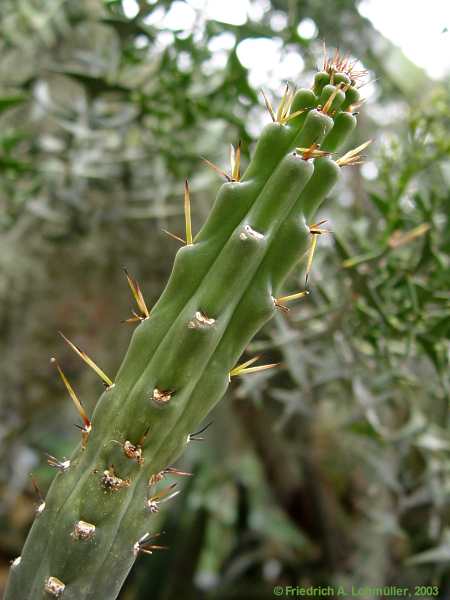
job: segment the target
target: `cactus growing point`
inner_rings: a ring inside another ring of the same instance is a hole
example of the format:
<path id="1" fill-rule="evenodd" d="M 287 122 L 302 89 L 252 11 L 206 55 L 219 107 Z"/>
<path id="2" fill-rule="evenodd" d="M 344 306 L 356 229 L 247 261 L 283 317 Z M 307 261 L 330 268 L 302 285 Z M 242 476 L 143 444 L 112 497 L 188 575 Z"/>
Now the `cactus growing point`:
<path id="1" fill-rule="evenodd" d="M 165 475 L 189 476 L 170 465 L 201 432 L 192 433 L 227 390 L 231 377 L 275 366 L 255 364 L 254 358 L 236 366 L 246 346 L 261 326 L 288 303 L 304 296 L 309 290 L 280 294 L 282 283 L 308 249 L 307 276 L 321 224 L 312 224 L 313 215 L 339 179 L 341 167 L 358 161 L 360 148 L 335 161 L 335 152 L 342 146 L 356 125 L 354 106 L 360 99 L 355 80 L 359 77 L 349 60 L 336 53 L 332 59 L 325 59 L 323 71 L 316 74 L 313 88 L 294 91 L 287 87 L 277 111 L 264 96 L 272 121 L 263 131 L 250 164 L 241 176 L 240 145 L 233 150 L 231 172 L 219 191 L 209 217 L 195 238 L 190 223 L 189 186 L 185 183 L 186 240 L 177 254 L 170 280 L 156 305 L 149 311 L 137 282 L 126 272 L 138 309 L 128 321 L 138 323 L 121 367 L 113 382 L 84 351 L 65 338 L 66 342 L 102 379 L 106 387 L 90 419 L 58 363 L 54 363 L 82 419 L 82 441 L 70 459 L 60 461 L 49 455 L 48 462 L 58 471 L 46 498 L 41 503 L 20 559 L 13 561 L 5 600 L 41 600 L 52 598 L 74 600 L 115 598 L 140 551 L 149 554 L 161 547 L 153 543 L 152 515 L 179 492 L 175 484 L 164 483 Z"/>

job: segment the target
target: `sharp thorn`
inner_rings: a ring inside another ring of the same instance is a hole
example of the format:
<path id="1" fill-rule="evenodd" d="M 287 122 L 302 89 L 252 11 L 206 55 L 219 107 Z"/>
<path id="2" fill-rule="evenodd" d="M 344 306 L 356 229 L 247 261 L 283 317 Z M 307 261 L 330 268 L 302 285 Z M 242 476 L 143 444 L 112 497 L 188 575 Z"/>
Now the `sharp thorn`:
<path id="1" fill-rule="evenodd" d="M 180 242 L 184 245 L 188 244 L 187 243 L 184 239 L 172 233 L 165 229 L 162 229 L 162 231 L 170 237 Z"/>
<path id="2" fill-rule="evenodd" d="M 230 377 L 239 375 L 240 372 L 244 369 L 251 365 L 261 358 L 260 354 L 257 356 L 252 358 L 240 364 L 233 368 L 230 372 Z"/>
<path id="3" fill-rule="evenodd" d="M 134 556 L 137 557 L 140 552 L 151 555 L 155 550 L 165 550 L 169 547 L 160 545 L 153 544 L 153 541 L 160 536 L 163 532 L 155 534 L 151 534 L 147 532 L 134 544 L 133 549 Z"/>
<path id="4" fill-rule="evenodd" d="M 329 229 L 321 228 L 320 226 L 327 222 L 327 220 L 323 220 L 318 223 L 314 224 L 313 224 L 309 226 L 309 230 L 310 234 L 317 235 L 333 233 Z"/>
<path id="5" fill-rule="evenodd" d="M 176 486 L 176 483 L 173 483 L 154 495 L 150 497 L 146 500 L 146 507 L 151 513 L 155 513 L 159 511 L 159 505 L 163 502 L 170 501 L 168 500 L 172 499 L 180 493 L 180 490 L 172 491 Z"/>
<path id="6" fill-rule="evenodd" d="M 59 333 L 69 346 L 73 349 L 75 353 L 79 355 L 86 364 L 91 367 L 94 371 L 103 381 L 107 388 L 112 388 L 114 385 L 113 381 L 108 377 L 84 351 L 79 348 L 74 344 L 59 330 Z"/>
<path id="7" fill-rule="evenodd" d="M 239 375 L 255 373 L 274 368 L 279 366 L 281 364 L 279 363 L 271 363 L 273 364 L 268 364 L 259 366 L 251 367 L 242 370 L 239 374 Z"/>
<path id="8" fill-rule="evenodd" d="M 52 357 L 50 362 L 55 365 L 58 372 L 71 398 L 80 417 L 83 422 L 83 426 L 80 428 L 83 433 L 83 448 L 86 445 L 88 436 L 92 428 L 91 422 L 82 404 L 60 366 L 56 358 Z"/>
<path id="9" fill-rule="evenodd" d="M 229 182 L 231 182 L 232 178 L 225 172 L 213 163 L 204 157 L 200 158 L 211 168 L 217 173 L 223 177 Z"/>
<path id="10" fill-rule="evenodd" d="M 145 439 L 146 439 L 150 429 L 150 425 L 149 425 L 139 440 L 138 445 L 142 447 L 144 443 Z"/>
<path id="11" fill-rule="evenodd" d="M 186 472 L 181 471 L 173 467 L 168 467 L 164 468 L 162 472 L 164 474 L 169 474 L 175 476 L 192 476 L 192 473 Z"/>
<path id="12" fill-rule="evenodd" d="M 289 88 L 289 84 L 287 83 L 281 100 L 279 106 L 277 110 L 276 119 L 277 122 L 281 122 L 281 121 L 285 115 L 285 108 L 288 100 Z"/>
<path id="13" fill-rule="evenodd" d="M 188 435 L 188 442 L 193 441 L 203 441 L 205 437 L 200 437 L 200 435 L 206 431 L 213 423 L 213 421 L 211 421 L 201 429 L 198 431 L 194 433 Z"/>
<path id="14" fill-rule="evenodd" d="M 230 371 L 229 376 L 230 378 L 234 376 L 238 376 L 243 374 L 247 374 L 254 373 L 273 368 L 279 365 L 279 363 L 276 363 L 252 367 L 250 365 L 257 361 L 261 356 L 257 356 L 244 363 L 240 364 Z"/>
<path id="15" fill-rule="evenodd" d="M 338 84 L 335 89 L 329 97 L 322 109 L 322 113 L 328 114 L 337 95 L 343 86 L 342 84 Z"/>
<path id="16" fill-rule="evenodd" d="M 357 147 L 349 151 L 336 161 L 336 164 L 341 167 L 348 166 L 352 166 L 356 164 L 360 164 L 362 158 L 360 153 L 372 143 L 372 140 L 369 140 Z"/>
<path id="17" fill-rule="evenodd" d="M 231 172 L 231 177 L 232 181 L 240 181 L 240 173 L 241 151 L 241 140 L 238 144 L 236 148 L 231 144 L 230 156 Z"/>
<path id="18" fill-rule="evenodd" d="M 188 181 L 186 178 L 184 186 L 184 208 L 185 218 L 186 240 L 186 245 L 192 245 L 193 243 L 192 228 L 191 215 L 190 194 Z"/>
<path id="19" fill-rule="evenodd" d="M 59 461 L 58 459 L 51 455 L 46 453 L 47 459 L 47 464 L 51 467 L 55 468 L 60 471 L 63 472 L 67 471 L 70 467 L 71 463 L 72 462 L 64 457 L 62 461 Z"/>
<path id="20" fill-rule="evenodd" d="M 311 240 L 311 244 L 308 253 L 306 269 L 305 282 L 305 288 L 308 288 L 308 283 L 314 255 L 317 243 L 317 236 L 313 235 Z"/>
<path id="21" fill-rule="evenodd" d="M 36 514 L 39 515 L 43 512 L 46 506 L 46 504 L 42 494 L 40 490 L 36 480 L 32 474 L 30 476 L 34 492 L 37 498 L 38 502 L 36 508 Z"/>
<path id="22" fill-rule="evenodd" d="M 146 304 L 138 282 L 129 274 L 128 270 L 124 267 L 123 269 L 127 278 L 128 283 L 133 295 L 137 305 L 143 316 L 142 318 L 148 318 L 150 314 Z M 139 318 L 139 315 L 133 314 Z"/>
<path id="23" fill-rule="evenodd" d="M 321 158 L 326 156 L 330 156 L 331 152 L 327 151 L 323 151 L 319 149 L 319 145 L 317 143 L 313 143 L 309 148 L 303 148 L 299 147 L 295 149 L 297 153 L 301 155 L 304 160 L 308 160 L 314 158 Z"/>
<path id="24" fill-rule="evenodd" d="M 305 109 L 301 109 L 303 110 L 294 111 L 296 112 L 287 115 L 280 121 L 283 125 L 284 124 L 288 122 L 298 116 L 304 112 L 305 112 Z"/>
<path id="25" fill-rule="evenodd" d="M 273 107 L 265 93 L 264 90 L 261 90 L 265 103 L 267 109 L 270 115 L 273 122 L 276 122 L 276 119 Z"/>
<path id="26" fill-rule="evenodd" d="M 274 301 L 276 306 L 280 308 L 284 308 L 283 303 L 292 301 L 300 299 L 306 296 L 310 293 L 308 290 L 303 290 L 303 291 L 288 295 L 277 298 Z"/>
<path id="27" fill-rule="evenodd" d="M 139 322 L 139 323 L 146 319 L 146 317 L 142 317 L 144 316 L 138 314 L 133 310 L 131 310 L 131 312 L 133 316 L 121 321 L 121 323 L 130 323 L 128 324 Z"/>

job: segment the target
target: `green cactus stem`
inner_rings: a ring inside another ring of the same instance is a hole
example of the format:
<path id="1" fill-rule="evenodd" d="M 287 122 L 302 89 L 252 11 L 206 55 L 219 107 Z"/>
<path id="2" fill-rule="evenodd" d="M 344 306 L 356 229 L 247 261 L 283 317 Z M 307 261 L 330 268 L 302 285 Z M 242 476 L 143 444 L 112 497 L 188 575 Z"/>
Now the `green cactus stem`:
<path id="1" fill-rule="evenodd" d="M 128 351 L 113 382 L 84 351 L 65 338 L 74 351 L 99 375 L 106 387 L 90 420 L 58 363 L 54 363 L 82 419 L 82 441 L 69 460 L 49 456 L 48 463 L 58 471 L 45 500 L 41 502 L 20 559 L 13 561 L 5 600 L 44 600 L 54 597 L 66 600 L 115 599 L 138 554 L 154 552 L 152 515 L 179 492 L 174 478 L 190 475 L 170 466 L 197 436 L 192 434 L 227 390 L 231 377 L 257 371 L 274 365 L 257 365 L 252 358 L 235 367 L 252 336 L 287 302 L 304 296 L 307 290 L 278 297 L 286 277 L 309 248 L 310 265 L 318 230 L 312 223 L 313 216 L 339 179 L 341 167 L 358 162 L 360 148 L 337 160 L 334 154 L 345 142 L 357 124 L 352 105 L 359 99 L 350 62 L 338 55 L 324 61 L 324 70 L 316 75 L 312 90 L 300 89 L 295 93 L 287 88 L 276 112 L 265 96 L 265 102 L 273 122 L 265 127 L 246 172 L 240 175 L 240 147 L 235 148 L 232 168 L 201 231 L 194 237 L 190 223 L 189 186 L 185 184 L 186 240 L 177 254 L 172 274 L 157 304 L 149 311 L 137 282 L 126 272 L 138 309 L 128 321 L 137 323 Z"/>

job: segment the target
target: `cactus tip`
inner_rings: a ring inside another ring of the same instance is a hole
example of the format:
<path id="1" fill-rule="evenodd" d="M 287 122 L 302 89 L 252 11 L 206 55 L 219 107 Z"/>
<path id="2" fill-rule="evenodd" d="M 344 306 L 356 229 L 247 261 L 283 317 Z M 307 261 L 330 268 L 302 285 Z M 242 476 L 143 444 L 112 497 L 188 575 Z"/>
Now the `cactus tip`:
<path id="1" fill-rule="evenodd" d="M 323 54 L 324 58 L 323 63 L 323 70 L 327 72 L 330 76 L 330 82 L 332 82 L 335 73 L 344 73 L 349 77 L 352 82 L 356 82 L 366 77 L 368 72 L 366 69 L 355 69 L 359 59 L 350 60 L 350 52 L 343 56 L 337 47 L 333 56 L 329 58 L 325 43 L 323 41 Z"/>
<path id="2" fill-rule="evenodd" d="M 323 106 L 321 110 L 324 114 L 329 114 L 330 111 L 334 101 L 339 91 L 344 87 L 344 83 L 339 83 L 335 88 L 333 92 L 330 95 L 326 102 Z"/>

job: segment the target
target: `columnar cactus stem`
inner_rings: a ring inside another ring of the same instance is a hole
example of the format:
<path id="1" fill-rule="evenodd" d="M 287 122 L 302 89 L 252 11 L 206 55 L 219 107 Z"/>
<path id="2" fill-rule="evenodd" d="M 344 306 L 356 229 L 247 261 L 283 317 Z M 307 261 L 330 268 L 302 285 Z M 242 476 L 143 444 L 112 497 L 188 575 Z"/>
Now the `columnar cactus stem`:
<path id="1" fill-rule="evenodd" d="M 343 144 L 357 123 L 351 107 L 359 99 L 348 60 L 338 56 L 325 60 L 324 71 L 317 74 L 312 90 L 301 89 L 294 94 L 288 87 L 277 112 L 264 97 L 273 122 L 264 129 L 249 167 L 240 175 L 240 146 L 233 149 L 231 173 L 220 190 L 209 217 L 195 238 L 191 229 L 189 186 L 185 184 L 186 238 L 176 257 L 172 275 L 156 306 L 149 312 L 138 283 L 126 272 L 138 309 L 128 321 L 138 323 L 126 355 L 114 382 L 83 351 L 65 338 L 77 354 L 98 373 L 106 387 L 90 420 L 58 363 L 55 364 L 83 421 L 81 445 L 69 460 L 48 459 L 58 472 L 27 539 L 21 558 L 14 560 L 5 599 L 10 600 L 38 600 L 52 597 L 73 600 L 115 598 L 140 551 L 149 554 L 161 547 L 151 543 L 152 514 L 178 493 L 174 483 L 161 486 L 164 477 L 190 475 L 169 466 L 199 434 L 191 434 L 227 390 L 231 377 L 275 366 L 253 365 L 254 359 L 235 367 L 248 342 L 268 319 L 287 302 L 302 298 L 308 290 L 277 296 L 286 277 L 309 247 L 311 260 L 317 235 L 323 232 L 318 225 L 311 226 L 313 215 L 337 182 L 342 165 L 357 163 L 358 152 L 348 153 L 340 162 L 332 154 Z"/>

